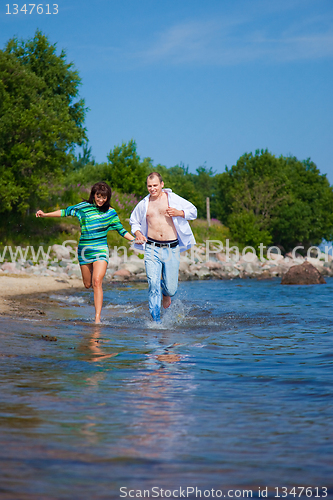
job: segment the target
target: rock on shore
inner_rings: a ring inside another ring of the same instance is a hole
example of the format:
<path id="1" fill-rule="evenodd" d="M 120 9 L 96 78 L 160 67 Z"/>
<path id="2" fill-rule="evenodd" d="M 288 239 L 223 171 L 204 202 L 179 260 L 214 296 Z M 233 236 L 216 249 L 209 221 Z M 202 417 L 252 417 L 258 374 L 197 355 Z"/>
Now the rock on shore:
<path id="1" fill-rule="evenodd" d="M 276 277 L 284 277 L 293 266 L 299 267 L 308 262 L 323 276 L 333 276 L 333 265 L 332 256 L 323 254 L 321 258 L 304 258 L 298 255 L 294 259 L 291 254 L 284 256 L 272 253 L 269 260 L 263 258 L 260 260 L 256 255 L 249 253 L 239 256 L 233 252 L 229 256 L 215 248 L 207 252 L 206 245 L 202 244 L 194 247 L 191 251 L 181 254 L 179 273 L 179 280 L 219 279 L 251 278 L 262 279 L 268 279 Z M 53 245 L 49 260 L 36 263 L 29 260 L 18 260 L 14 262 L 5 262 L 0 265 L 0 275 L 22 274 L 36 276 L 50 276 L 60 279 L 74 279 L 81 278 L 80 265 L 72 258 L 75 253 L 72 249 L 71 254 L 60 245 Z M 145 267 L 142 252 L 135 250 L 131 256 L 114 254 L 110 248 L 110 258 L 105 281 L 146 281 Z"/>
<path id="2" fill-rule="evenodd" d="M 309 262 L 304 262 L 303 264 L 296 266 L 292 266 L 286 274 L 282 278 L 281 284 L 286 285 L 299 285 L 322 284 L 326 284 L 325 280 L 319 271 Z"/>

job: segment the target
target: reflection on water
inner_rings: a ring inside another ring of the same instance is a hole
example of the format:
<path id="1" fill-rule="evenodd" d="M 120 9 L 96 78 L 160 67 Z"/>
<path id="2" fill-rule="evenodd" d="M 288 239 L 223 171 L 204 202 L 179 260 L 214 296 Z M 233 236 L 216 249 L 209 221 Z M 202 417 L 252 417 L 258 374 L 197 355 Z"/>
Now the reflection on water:
<path id="1" fill-rule="evenodd" d="M 100 362 L 109 358 L 117 355 L 117 352 L 111 353 L 107 353 L 102 347 L 102 325 L 93 325 L 92 331 L 88 338 L 84 338 L 78 347 L 78 351 L 86 353 L 86 360 L 93 362 Z"/>
<path id="2" fill-rule="evenodd" d="M 195 486 L 208 489 L 251 488 L 257 496 L 259 487 L 267 486 L 273 498 L 274 487 L 293 486 L 332 487 L 332 381 L 333 341 L 330 297 L 333 281 L 317 287 L 281 287 L 278 280 L 260 282 L 250 281 L 216 281 L 182 283 L 176 299 L 158 327 L 151 322 L 147 309 L 145 286 L 111 286 L 105 293 L 104 322 L 100 325 L 92 324 L 93 306 L 90 293 L 85 291 L 71 296 L 52 296 L 53 302 L 46 307 L 46 320 L 0 319 L 1 373 L 0 447 L 1 472 L 0 498 L 17 499 L 100 499 L 119 498 L 119 487 L 139 489 Z"/>

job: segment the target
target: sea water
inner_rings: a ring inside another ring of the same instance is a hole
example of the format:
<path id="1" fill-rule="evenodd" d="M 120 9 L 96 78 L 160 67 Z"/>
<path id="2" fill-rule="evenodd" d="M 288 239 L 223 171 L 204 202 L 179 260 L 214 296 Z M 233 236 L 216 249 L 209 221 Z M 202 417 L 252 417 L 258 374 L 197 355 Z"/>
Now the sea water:
<path id="1" fill-rule="evenodd" d="M 298 498 L 298 493 L 315 498 L 331 498 L 333 483 L 332 436 L 333 399 L 332 394 L 333 330 L 332 308 L 333 279 L 325 285 L 309 286 L 282 286 L 279 279 L 269 280 L 198 281 L 181 283 L 170 308 L 164 312 L 161 326 L 154 324 L 149 317 L 146 284 L 114 284 L 104 286 L 103 324 L 93 325 L 93 297 L 90 291 L 51 295 L 42 318 L 0 318 L 1 373 L 0 444 L 0 499 L 105 499 L 139 497 L 154 498 L 200 497 L 260 497 L 263 490 L 270 498 Z"/>

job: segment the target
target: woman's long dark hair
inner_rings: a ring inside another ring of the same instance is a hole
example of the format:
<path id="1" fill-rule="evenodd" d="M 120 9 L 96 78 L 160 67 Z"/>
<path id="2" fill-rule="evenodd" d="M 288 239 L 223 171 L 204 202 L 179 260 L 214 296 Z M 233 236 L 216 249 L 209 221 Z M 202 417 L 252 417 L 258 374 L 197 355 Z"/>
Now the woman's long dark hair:
<path id="1" fill-rule="evenodd" d="M 92 186 L 90 195 L 88 200 L 84 200 L 84 201 L 88 201 L 88 203 L 95 204 L 95 194 L 99 194 L 107 197 L 107 199 L 104 204 L 100 207 L 96 206 L 99 210 L 103 212 L 107 212 L 109 210 L 110 206 L 110 202 L 112 194 L 111 188 L 110 187 L 107 183 L 103 182 L 98 182 Z"/>

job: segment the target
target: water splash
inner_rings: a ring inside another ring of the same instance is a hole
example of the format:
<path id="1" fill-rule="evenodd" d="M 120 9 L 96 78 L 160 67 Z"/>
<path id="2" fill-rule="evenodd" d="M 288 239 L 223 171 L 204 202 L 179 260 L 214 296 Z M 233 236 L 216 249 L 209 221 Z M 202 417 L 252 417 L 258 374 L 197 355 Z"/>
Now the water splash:
<path id="1" fill-rule="evenodd" d="M 73 296 L 61 295 L 51 295 L 50 298 L 52 300 L 63 302 L 70 304 L 85 304 L 86 302 L 85 298 L 80 296 L 72 295 Z"/>
<path id="2" fill-rule="evenodd" d="M 187 323 L 188 316 L 190 309 L 184 302 L 179 299 L 172 300 L 171 306 L 164 311 L 162 307 L 162 315 L 161 322 L 157 323 L 152 320 L 148 320 L 145 326 L 151 329 L 164 330 L 168 330 L 175 326 L 181 325 Z"/>

